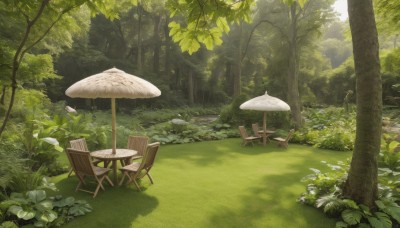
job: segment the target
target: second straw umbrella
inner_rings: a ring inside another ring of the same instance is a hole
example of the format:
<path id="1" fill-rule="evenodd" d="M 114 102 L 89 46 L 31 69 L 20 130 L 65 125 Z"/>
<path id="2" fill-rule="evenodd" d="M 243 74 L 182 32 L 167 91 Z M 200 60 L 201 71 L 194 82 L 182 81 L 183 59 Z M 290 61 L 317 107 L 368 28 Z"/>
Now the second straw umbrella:
<path id="1" fill-rule="evenodd" d="M 248 110 L 252 110 L 263 111 L 263 143 L 265 146 L 266 142 L 266 131 L 267 133 L 266 124 L 266 112 L 273 111 L 289 111 L 290 107 L 287 103 L 283 101 L 278 98 L 271 96 L 268 95 L 267 90 L 264 95 L 253 98 L 247 101 L 240 105 L 240 109 Z"/>

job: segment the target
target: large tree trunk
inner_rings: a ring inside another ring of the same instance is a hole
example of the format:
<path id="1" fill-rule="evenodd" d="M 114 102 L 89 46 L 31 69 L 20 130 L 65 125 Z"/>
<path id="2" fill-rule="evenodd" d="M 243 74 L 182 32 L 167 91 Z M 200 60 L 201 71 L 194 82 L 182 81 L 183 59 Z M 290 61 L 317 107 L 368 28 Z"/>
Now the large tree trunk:
<path id="1" fill-rule="evenodd" d="M 355 147 L 351 163 L 348 177 L 344 189 L 344 196 L 352 199 L 367 206 L 374 208 L 375 206 L 374 201 L 378 198 L 377 183 L 377 158 L 380 150 L 382 107 L 382 89 L 380 73 L 379 48 L 376 26 L 373 9 L 372 0 L 348 0 L 348 8 L 350 25 L 352 37 L 354 60 L 356 76 L 356 95 L 357 101 L 356 136 Z"/>
<path id="2" fill-rule="evenodd" d="M 292 120 L 294 124 L 296 129 L 300 129 L 302 125 L 301 110 L 300 99 L 298 86 L 298 82 L 297 61 L 297 17 L 296 12 L 297 4 L 295 1 L 290 7 L 291 26 L 290 29 L 289 53 L 288 74 L 288 81 L 287 79 L 288 87 L 288 102 L 291 108 Z"/>

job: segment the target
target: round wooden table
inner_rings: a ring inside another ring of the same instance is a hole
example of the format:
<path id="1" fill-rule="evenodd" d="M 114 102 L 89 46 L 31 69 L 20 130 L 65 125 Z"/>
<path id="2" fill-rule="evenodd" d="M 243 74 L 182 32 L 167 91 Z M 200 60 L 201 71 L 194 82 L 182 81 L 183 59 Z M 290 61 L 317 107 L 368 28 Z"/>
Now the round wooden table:
<path id="1" fill-rule="evenodd" d="M 118 183 L 117 176 L 117 161 L 119 160 L 123 162 L 126 161 L 126 165 L 130 163 L 130 158 L 131 158 L 137 154 L 137 150 L 125 149 L 116 149 L 116 154 L 112 154 L 112 149 L 103 149 L 105 150 L 101 150 L 95 151 L 90 153 L 92 157 L 104 161 L 105 167 L 106 167 L 111 160 L 112 164 L 113 174 L 115 183 Z"/>
<path id="2" fill-rule="evenodd" d="M 262 135 L 263 139 L 263 145 L 265 146 L 268 141 L 269 143 L 269 138 L 268 138 L 271 134 L 275 133 L 275 131 L 267 130 L 264 132 L 264 130 L 261 130 L 257 132 L 259 133 L 257 134 Z"/>

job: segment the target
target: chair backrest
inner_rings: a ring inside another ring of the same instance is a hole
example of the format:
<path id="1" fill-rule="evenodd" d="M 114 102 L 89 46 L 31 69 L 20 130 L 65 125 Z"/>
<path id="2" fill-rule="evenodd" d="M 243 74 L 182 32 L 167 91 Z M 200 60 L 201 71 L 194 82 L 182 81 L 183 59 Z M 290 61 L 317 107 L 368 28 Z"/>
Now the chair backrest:
<path id="1" fill-rule="evenodd" d="M 241 134 L 242 139 L 244 139 L 248 137 L 248 135 L 244 126 L 239 126 L 240 136 Z"/>
<path id="2" fill-rule="evenodd" d="M 88 148 L 85 138 L 79 138 L 81 139 L 72 140 L 70 141 L 70 145 L 72 149 L 83 151 L 89 151 Z"/>
<path id="3" fill-rule="evenodd" d="M 151 168 L 153 166 L 156 155 L 160 146 L 160 142 L 156 142 L 147 145 L 147 149 L 143 157 L 142 162 L 140 166 L 139 170 L 145 169 L 148 172 Z"/>
<path id="4" fill-rule="evenodd" d="M 149 138 L 145 136 L 130 136 L 128 137 L 128 141 L 127 148 L 130 149 L 135 150 L 137 151 L 137 155 L 143 156 L 146 151 L 148 144 Z"/>
<path id="5" fill-rule="evenodd" d="M 93 169 L 92 160 L 90 155 L 91 154 L 86 151 L 78 150 L 70 148 L 67 148 L 67 154 L 71 163 L 71 165 L 75 173 L 90 176 L 95 176 L 94 170 Z"/>
<path id="6" fill-rule="evenodd" d="M 294 133 L 294 129 L 291 129 L 288 134 L 285 140 L 285 142 L 289 142 L 289 140 L 293 137 Z"/>
<path id="7" fill-rule="evenodd" d="M 258 132 L 259 130 L 259 128 L 258 123 L 254 123 L 253 125 L 252 123 L 252 129 L 255 136 L 260 136 Z"/>

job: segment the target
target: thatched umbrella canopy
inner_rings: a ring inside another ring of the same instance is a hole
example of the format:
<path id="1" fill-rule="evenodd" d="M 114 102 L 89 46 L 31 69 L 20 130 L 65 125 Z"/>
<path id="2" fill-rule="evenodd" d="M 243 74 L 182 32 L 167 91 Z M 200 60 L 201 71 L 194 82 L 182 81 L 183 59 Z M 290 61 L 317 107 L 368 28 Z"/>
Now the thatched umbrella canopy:
<path id="1" fill-rule="evenodd" d="M 266 112 L 271 111 L 289 111 L 290 109 L 289 105 L 285 102 L 281 100 L 278 98 L 271 96 L 267 95 L 267 90 L 264 95 L 253 98 L 247 101 L 240 105 L 240 109 L 248 110 L 252 110 L 263 111 L 263 131 L 266 132 Z"/>
<path id="2" fill-rule="evenodd" d="M 72 98 L 111 98 L 112 114 L 112 143 L 113 153 L 116 154 L 116 138 L 115 123 L 116 121 L 115 98 L 128 98 L 132 99 L 139 98 L 148 98 L 160 96 L 161 92 L 156 86 L 145 80 L 136 76 L 128 74 L 116 68 L 112 68 L 103 72 L 83 79 L 77 82 L 68 88 L 65 93 L 68 96 Z"/>

